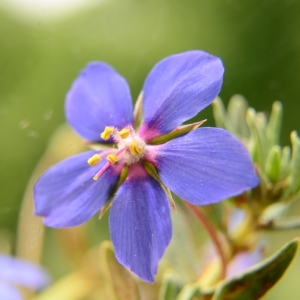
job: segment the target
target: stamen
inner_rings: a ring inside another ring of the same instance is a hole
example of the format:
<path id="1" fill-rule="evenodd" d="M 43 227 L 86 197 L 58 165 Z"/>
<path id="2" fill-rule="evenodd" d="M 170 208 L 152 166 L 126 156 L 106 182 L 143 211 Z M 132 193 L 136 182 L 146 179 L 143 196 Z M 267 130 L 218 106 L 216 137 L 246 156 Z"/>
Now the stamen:
<path id="1" fill-rule="evenodd" d="M 104 172 L 107 168 L 111 166 L 111 162 L 109 160 L 98 172 L 93 178 L 95 180 L 99 179 L 99 178 Z M 116 156 L 116 157 L 118 161 L 118 156 L 123 152 L 128 149 L 126 148 L 128 147 L 125 147 L 116 152 L 116 154 L 112 154 L 108 155 L 106 159 L 110 156 L 112 156 L 110 155 Z"/>
<path id="2" fill-rule="evenodd" d="M 107 156 L 106 159 L 107 160 L 112 164 L 114 165 L 118 160 L 118 156 L 115 154 L 111 154 Z"/>
<path id="3" fill-rule="evenodd" d="M 93 180 L 98 180 L 99 178 L 104 172 L 110 165 L 111 165 L 108 161 L 103 167 L 93 178 Z"/>
<path id="4" fill-rule="evenodd" d="M 102 135 L 100 135 L 102 139 L 106 141 L 107 140 L 109 139 L 114 131 L 114 128 L 106 126 L 104 130 L 101 134 Z"/>
<path id="5" fill-rule="evenodd" d="M 94 154 L 92 157 L 87 160 L 87 162 L 90 166 L 94 166 L 98 164 L 102 159 L 100 155 L 98 154 Z"/>
<path id="6" fill-rule="evenodd" d="M 143 149 L 142 147 L 138 145 L 136 141 L 133 141 L 129 146 L 129 150 L 132 155 L 139 155 L 141 154 Z"/>
<path id="7" fill-rule="evenodd" d="M 121 138 L 124 139 L 128 137 L 130 133 L 130 129 L 126 128 L 125 128 L 120 131 L 118 133 Z"/>

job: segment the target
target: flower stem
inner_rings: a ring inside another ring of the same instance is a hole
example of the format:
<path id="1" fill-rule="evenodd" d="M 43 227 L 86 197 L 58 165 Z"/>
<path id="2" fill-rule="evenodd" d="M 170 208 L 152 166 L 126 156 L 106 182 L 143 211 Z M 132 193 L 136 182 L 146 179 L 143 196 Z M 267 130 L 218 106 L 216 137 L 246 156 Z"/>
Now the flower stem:
<path id="1" fill-rule="evenodd" d="M 206 217 L 202 212 L 202 211 L 192 204 L 186 201 L 184 201 L 185 204 L 191 212 L 195 215 L 199 222 L 203 225 L 210 237 L 215 247 L 220 259 L 221 268 L 221 272 L 220 279 L 223 280 L 226 276 L 226 257 L 220 242 L 219 238 L 215 229 L 211 224 Z"/>

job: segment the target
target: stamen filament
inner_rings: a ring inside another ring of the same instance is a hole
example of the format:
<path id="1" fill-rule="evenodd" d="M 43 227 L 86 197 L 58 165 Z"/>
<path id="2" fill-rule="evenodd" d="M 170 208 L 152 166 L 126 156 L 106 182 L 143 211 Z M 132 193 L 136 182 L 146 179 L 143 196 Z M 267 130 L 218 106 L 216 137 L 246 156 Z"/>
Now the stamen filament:
<path id="1" fill-rule="evenodd" d="M 107 168 L 111 165 L 110 162 L 107 162 L 100 170 L 93 178 L 95 180 L 97 180 L 104 172 Z"/>
<path id="2" fill-rule="evenodd" d="M 99 178 L 104 172 L 108 167 L 112 165 L 111 162 L 108 161 L 98 172 L 93 178 L 95 180 L 99 179 Z M 127 150 L 127 147 L 125 147 L 121 149 L 114 154 L 112 155 L 115 155 L 118 159 L 120 155 L 120 154 L 126 150 Z"/>

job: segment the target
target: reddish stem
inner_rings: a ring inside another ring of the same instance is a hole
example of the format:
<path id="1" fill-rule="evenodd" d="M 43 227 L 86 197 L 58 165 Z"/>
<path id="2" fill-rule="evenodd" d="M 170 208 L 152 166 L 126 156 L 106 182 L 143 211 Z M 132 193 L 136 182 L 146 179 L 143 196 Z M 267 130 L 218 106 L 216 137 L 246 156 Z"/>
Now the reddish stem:
<path id="1" fill-rule="evenodd" d="M 221 278 L 219 279 L 223 280 L 226 276 L 226 259 L 225 254 L 221 245 L 221 243 L 217 234 L 217 233 L 214 228 L 207 219 L 205 215 L 195 206 L 186 201 L 184 201 L 185 204 L 192 213 L 196 216 L 198 220 L 204 227 L 208 233 L 215 247 L 220 259 L 221 267 Z"/>

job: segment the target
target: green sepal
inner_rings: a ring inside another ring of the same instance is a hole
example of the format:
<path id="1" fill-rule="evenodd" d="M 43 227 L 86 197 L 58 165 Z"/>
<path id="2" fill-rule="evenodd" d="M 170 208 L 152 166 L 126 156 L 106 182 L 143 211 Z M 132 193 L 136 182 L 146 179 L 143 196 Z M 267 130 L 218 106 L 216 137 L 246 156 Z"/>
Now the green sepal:
<path id="1" fill-rule="evenodd" d="M 148 144 L 155 145 L 162 144 L 167 142 L 182 135 L 191 131 L 192 130 L 196 129 L 203 124 L 206 120 L 202 120 L 202 121 L 177 127 L 176 129 L 166 134 L 154 138 L 148 142 Z"/>
<path id="2" fill-rule="evenodd" d="M 266 159 L 265 170 L 267 176 L 269 177 L 270 181 L 275 182 L 278 178 L 280 174 L 281 168 L 281 147 L 276 145 L 272 147 L 269 152 Z"/>
<path id="3" fill-rule="evenodd" d="M 143 113 L 142 109 L 143 97 L 143 92 L 141 91 L 137 100 L 135 104 L 134 111 L 134 128 L 137 130 L 140 126 L 143 120 Z"/>
<path id="4" fill-rule="evenodd" d="M 177 296 L 176 300 L 189 300 L 200 299 L 201 295 L 200 286 L 199 284 L 188 284 L 184 286 L 184 287 L 181 291 L 179 295 Z"/>
<path id="5" fill-rule="evenodd" d="M 168 270 L 164 273 L 163 277 L 159 292 L 159 300 L 173 300 L 176 298 L 183 286 L 183 284 L 180 279 L 178 275 L 175 271 L 171 270 Z"/>
<path id="6" fill-rule="evenodd" d="M 126 180 L 128 173 L 129 170 L 127 165 L 125 166 L 124 166 L 121 172 L 118 182 L 117 186 L 114 193 L 113 194 L 110 198 L 105 204 L 100 211 L 99 215 L 99 219 L 101 219 L 104 215 L 110 208 L 113 200 L 117 191 L 119 188 L 123 183 Z"/>
<path id="7" fill-rule="evenodd" d="M 170 190 L 164 185 L 159 176 L 156 169 L 153 164 L 147 161 L 143 161 L 143 164 L 145 169 L 147 173 L 151 176 L 159 183 L 166 194 L 169 200 L 170 206 L 174 209 L 175 213 L 177 211 L 175 203 Z"/>
<path id="8" fill-rule="evenodd" d="M 100 299 L 121 300 L 128 300 L 126 299 L 135 300 L 139 300 L 140 298 L 138 287 L 136 282 L 129 272 L 116 260 L 111 242 L 106 241 L 101 243 L 100 248 L 100 274 L 104 288 L 107 296 Z"/>
<path id="9" fill-rule="evenodd" d="M 296 253 L 300 239 L 297 238 L 284 245 L 280 250 L 270 257 L 248 269 L 245 272 L 230 278 L 220 283 L 217 287 L 212 300 L 246 300 L 259 299 L 270 289 L 271 289 L 282 276 L 292 261 Z"/>

